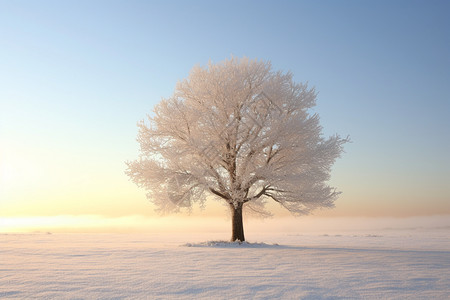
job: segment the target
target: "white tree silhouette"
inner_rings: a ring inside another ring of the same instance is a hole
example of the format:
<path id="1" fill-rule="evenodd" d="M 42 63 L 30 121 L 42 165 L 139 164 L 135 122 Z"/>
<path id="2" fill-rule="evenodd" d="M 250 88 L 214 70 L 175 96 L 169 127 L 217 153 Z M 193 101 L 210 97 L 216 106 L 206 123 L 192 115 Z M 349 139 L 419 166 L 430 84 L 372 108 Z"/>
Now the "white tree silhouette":
<path id="1" fill-rule="evenodd" d="M 148 116 L 148 122 L 140 121 L 138 140 L 141 152 L 138 160 L 128 163 L 127 173 L 137 185 L 147 190 L 147 197 L 163 211 L 177 211 L 181 208 L 191 208 L 194 201 L 203 205 L 208 194 L 226 202 L 232 211 L 232 240 L 245 241 L 242 219 L 242 208 L 247 207 L 264 214 L 264 203 L 269 200 L 275 201 L 295 214 L 305 214 L 318 207 L 331 207 L 339 192 L 325 183 L 329 180 L 331 166 L 343 151 L 343 144 L 348 141 L 336 135 L 327 139 L 322 138 L 318 114 L 309 115 L 308 109 L 315 105 L 316 93 L 306 85 L 293 82 L 292 74 L 272 71 L 270 62 L 263 62 L 255 60 L 232 58 L 218 64 L 209 63 L 206 67 L 194 66 L 188 78 L 178 83 L 172 97 L 161 101 L 154 109 L 154 113 Z"/>

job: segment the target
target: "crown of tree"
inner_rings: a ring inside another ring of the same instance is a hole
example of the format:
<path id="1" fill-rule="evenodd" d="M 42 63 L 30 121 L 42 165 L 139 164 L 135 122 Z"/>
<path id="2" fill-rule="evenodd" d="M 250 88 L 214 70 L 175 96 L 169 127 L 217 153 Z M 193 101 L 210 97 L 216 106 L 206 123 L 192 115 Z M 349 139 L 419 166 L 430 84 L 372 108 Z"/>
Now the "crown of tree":
<path id="1" fill-rule="evenodd" d="M 293 82 L 292 73 L 274 72 L 269 62 L 255 60 L 231 58 L 220 63 L 194 67 L 188 77 L 177 84 L 173 96 L 160 102 L 146 120 L 139 123 L 140 158 L 128 164 L 127 173 L 136 184 L 146 190 L 148 199 L 154 203 L 161 212 L 176 211 L 190 209 L 196 201 L 202 206 L 209 195 L 228 204 L 232 213 L 232 240 L 245 241 L 242 220 L 242 208 L 248 208 L 263 214 L 271 214 L 263 208 L 266 201 L 275 201 L 296 215 L 306 214 L 319 207 L 331 207 L 340 192 L 326 184 L 330 177 L 331 166 L 343 151 L 343 144 L 348 141 L 336 135 L 326 139 L 322 137 L 318 115 L 307 112 L 315 105 L 316 91 L 305 84 Z"/>

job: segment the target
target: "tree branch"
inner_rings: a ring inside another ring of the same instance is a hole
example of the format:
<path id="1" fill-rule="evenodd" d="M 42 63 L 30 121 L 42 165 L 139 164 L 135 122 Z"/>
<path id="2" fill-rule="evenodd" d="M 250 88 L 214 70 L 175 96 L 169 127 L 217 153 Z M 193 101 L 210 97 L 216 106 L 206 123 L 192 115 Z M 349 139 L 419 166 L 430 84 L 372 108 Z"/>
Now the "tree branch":
<path id="1" fill-rule="evenodd" d="M 230 201 L 230 197 L 228 194 L 228 196 L 210 187 L 209 190 L 214 194 L 228 201 L 229 199 Z"/>

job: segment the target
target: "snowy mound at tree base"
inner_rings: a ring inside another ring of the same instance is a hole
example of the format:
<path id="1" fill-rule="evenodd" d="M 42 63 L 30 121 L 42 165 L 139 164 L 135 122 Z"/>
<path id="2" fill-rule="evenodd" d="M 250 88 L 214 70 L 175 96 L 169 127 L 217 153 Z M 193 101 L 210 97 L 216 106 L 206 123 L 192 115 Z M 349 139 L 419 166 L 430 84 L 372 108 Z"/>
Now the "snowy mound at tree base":
<path id="1" fill-rule="evenodd" d="M 235 242 L 225 241 L 209 241 L 198 243 L 187 243 L 181 246 L 190 247 L 209 247 L 230 248 L 264 248 L 281 247 L 277 244 L 255 243 L 251 243 L 244 241 L 245 242 L 238 241 L 236 240 Z"/>

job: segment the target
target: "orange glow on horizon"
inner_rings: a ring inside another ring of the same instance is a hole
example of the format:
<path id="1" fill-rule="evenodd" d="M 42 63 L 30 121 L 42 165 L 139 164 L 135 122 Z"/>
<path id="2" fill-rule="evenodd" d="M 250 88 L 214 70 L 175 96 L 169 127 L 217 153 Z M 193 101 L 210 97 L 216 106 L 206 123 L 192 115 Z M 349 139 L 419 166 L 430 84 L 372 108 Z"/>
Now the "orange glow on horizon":
<path id="1" fill-rule="evenodd" d="M 114 233 L 200 233 L 211 232 L 228 234 L 231 228 L 231 223 L 229 218 L 172 216 L 166 217 L 148 217 L 136 215 L 116 218 L 112 218 L 94 215 L 82 215 L 78 216 L 69 215 L 38 217 L 34 216 L 28 217 L 0 217 L 0 233 L 6 234 L 11 233 Z M 243 220 L 246 233 L 257 232 L 286 234 L 291 232 L 300 233 L 308 233 L 344 231 L 353 232 L 367 230 L 384 230 L 390 228 L 398 229 L 413 228 L 444 228 L 450 226 L 449 214 L 439 216 L 431 216 L 400 218 L 374 218 L 352 217 L 319 217 L 307 216 L 298 218 L 292 217 L 283 217 L 263 219 L 248 218 Z"/>

